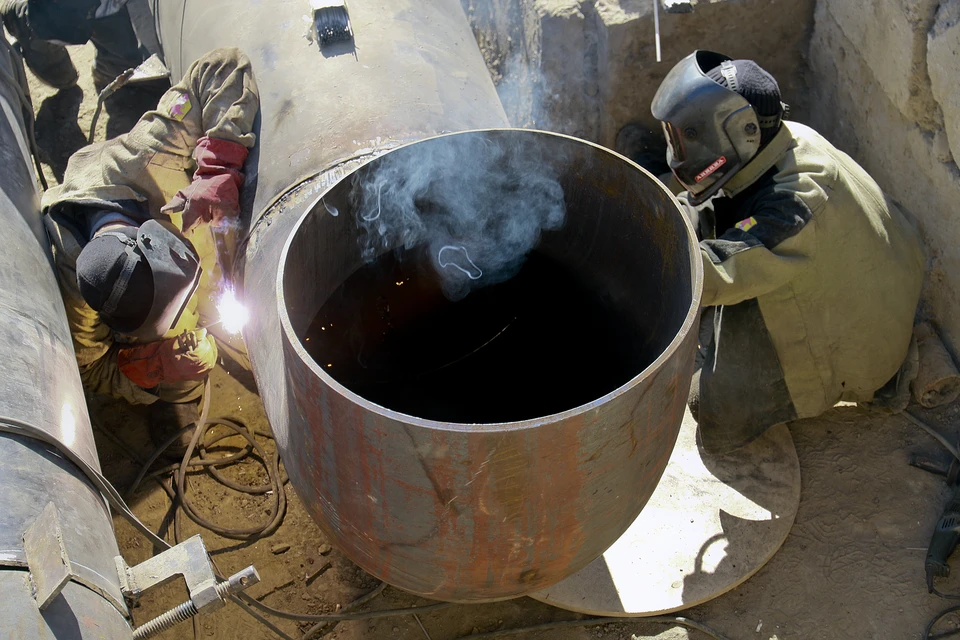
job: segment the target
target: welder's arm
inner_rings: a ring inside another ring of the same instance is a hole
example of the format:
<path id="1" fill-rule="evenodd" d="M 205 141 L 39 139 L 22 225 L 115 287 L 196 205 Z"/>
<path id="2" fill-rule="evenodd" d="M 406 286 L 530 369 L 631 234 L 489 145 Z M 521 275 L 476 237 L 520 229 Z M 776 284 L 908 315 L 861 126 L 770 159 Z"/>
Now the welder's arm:
<path id="1" fill-rule="evenodd" d="M 206 55 L 191 66 L 180 83 L 167 93 L 158 108 L 159 113 L 181 119 L 195 141 L 193 153 L 197 166 L 191 185 L 177 193 L 162 210 L 165 214 L 182 213 L 182 231 L 189 232 L 199 223 L 213 223 L 216 227 L 239 216 L 239 191 L 244 179 L 242 171 L 243 164 L 256 139 L 252 132 L 253 122 L 259 108 L 258 92 L 248 58 L 237 49 L 218 49 Z"/>
<path id="2" fill-rule="evenodd" d="M 750 214 L 718 238 L 703 240 L 700 244 L 704 271 L 703 306 L 733 305 L 765 294 L 784 286 L 810 265 L 815 246 L 814 225 L 808 223 L 811 218 L 809 210 L 796 198 L 780 197 L 753 208 Z"/>
<path id="3" fill-rule="evenodd" d="M 195 329 L 174 337 L 154 342 L 121 347 L 118 351 L 117 360 L 119 370 L 129 379 L 142 388 L 148 389 L 154 388 L 161 384 L 174 384 L 186 381 L 202 380 L 215 367 L 218 353 L 214 338 L 203 329 Z"/>

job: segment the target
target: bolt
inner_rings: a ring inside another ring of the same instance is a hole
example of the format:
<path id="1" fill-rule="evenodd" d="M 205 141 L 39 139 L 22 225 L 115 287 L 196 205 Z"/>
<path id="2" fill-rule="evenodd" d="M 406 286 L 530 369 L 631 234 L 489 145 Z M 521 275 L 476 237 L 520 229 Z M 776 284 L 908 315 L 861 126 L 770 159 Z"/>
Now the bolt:
<path id="1" fill-rule="evenodd" d="M 133 640 L 140 640 L 152 637 L 168 629 L 197 615 L 198 611 L 191 600 L 184 603 L 137 628 L 133 634 Z"/>
<path id="2" fill-rule="evenodd" d="M 152 637 L 168 629 L 197 615 L 199 611 L 192 601 L 187 601 L 167 612 L 143 624 L 134 631 L 133 640 L 141 640 Z M 227 580 L 217 583 L 214 588 L 221 600 L 225 600 L 229 595 L 243 590 L 259 582 L 260 578 L 255 568 L 251 566 L 233 575 Z"/>

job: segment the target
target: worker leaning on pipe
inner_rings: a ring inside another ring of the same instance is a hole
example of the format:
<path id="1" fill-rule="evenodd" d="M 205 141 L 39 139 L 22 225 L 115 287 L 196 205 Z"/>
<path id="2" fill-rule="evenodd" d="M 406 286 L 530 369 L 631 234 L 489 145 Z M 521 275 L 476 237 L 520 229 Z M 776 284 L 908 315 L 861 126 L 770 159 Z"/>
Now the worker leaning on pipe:
<path id="1" fill-rule="evenodd" d="M 97 50 L 93 71 L 95 88 L 100 91 L 125 70 L 139 65 L 144 60 L 126 5 L 128 0 L 0 0 L 0 18 L 9 32 L 17 41 L 25 62 L 37 78 L 56 89 L 63 89 L 77 85 L 78 73 L 64 45 L 92 42 Z"/>
<path id="2" fill-rule="evenodd" d="M 51 242 L 83 384 L 88 391 L 125 399 L 132 403 L 190 406 L 187 416 L 193 416 L 206 374 L 217 364 L 217 342 L 201 327 L 217 322 L 216 302 L 223 285 L 212 232 L 235 234 L 238 225 L 239 191 L 243 182 L 242 166 L 257 137 L 251 131 L 260 100 L 248 57 L 237 49 L 219 49 L 192 63 L 182 80 L 163 95 L 156 110 L 145 113 L 128 134 L 78 150 L 69 160 L 62 184 L 46 192 L 41 200 L 45 226 Z M 240 338 L 218 335 L 221 348 L 243 362 L 246 356 Z"/>
<path id="3" fill-rule="evenodd" d="M 807 126 L 783 120 L 785 110 L 776 80 L 752 61 L 736 60 L 709 51 L 697 51 L 671 69 L 652 101 L 652 114 L 662 122 L 668 145 L 667 160 L 682 190 L 678 197 L 698 232 L 704 275 L 701 350 L 690 399 L 704 449 L 721 453 L 743 446 L 777 423 L 818 415 L 842 400 L 904 405 L 909 381 L 905 365 L 926 261 L 919 233 L 858 164 Z"/>

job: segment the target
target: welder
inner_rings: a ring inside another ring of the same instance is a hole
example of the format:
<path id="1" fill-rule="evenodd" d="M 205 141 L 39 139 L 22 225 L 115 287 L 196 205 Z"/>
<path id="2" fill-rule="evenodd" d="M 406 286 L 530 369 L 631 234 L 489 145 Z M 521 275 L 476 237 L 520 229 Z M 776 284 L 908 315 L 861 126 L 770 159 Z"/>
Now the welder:
<path id="1" fill-rule="evenodd" d="M 652 113 L 662 124 L 668 145 L 667 159 L 677 184 L 678 198 L 698 233 L 704 274 L 700 352 L 689 400 L 705 451 L 724 453 L 749 443 L 773 425 L 820 414 L 840 401 L 867 403 L 892 410 L 905 406 L 912 363 L 908 357 L 925 264 L 924 248 L 917 229 L 858 164 L 809 127 L 783 119 L 787 110 L 775 79 L 752 60 L 733 60 L 715 52 L 696 51 L 671 69 L 652 100 Z"/>
<path id="2" fill-rule="evenodd" d="M 134 68 L 143 61 L 145 56 L 134 30 L 126 5 L 128 0 L 0 0 L 0 17 L 9 32 L 17 41 L 25 62 L 37 78 L 55 89 L 63 89 L 74 86 L 78 79 L 78 73 L 64 45 L 77 45 L 92 42 L 97 49 L 93 72 L 95 85 L 98 91 L 127 69 Z"/>
<path id="3" fill-rule="evenodd" d="M 220 49 L 205 55 L 189 67 L 182 80 L 164 94 L 155 110 L 145 113 L 128 134 L 82 148 L 69 159 L 62 184 L 45 192 L 41 202 L 45 227 L 51 242 L 83 384 L 88 391 L 124 399 L 133 404 L 154 404 L 150 417 L 163 426 L 172 415 L 180 425 L 192 421 L 205 379 L 217 363 L 218 349 L 246 365 L 242 339 L 210 327 L 220 320 L 216 306 L 220 293 L 233 286 L 232 259 L 217 248 L 234 246 L 239 232 L 240 190 L 244 180 L 243 164 L 257 139 L 252 129 L 260 101 L 249 58 L 237 49 Z"/>

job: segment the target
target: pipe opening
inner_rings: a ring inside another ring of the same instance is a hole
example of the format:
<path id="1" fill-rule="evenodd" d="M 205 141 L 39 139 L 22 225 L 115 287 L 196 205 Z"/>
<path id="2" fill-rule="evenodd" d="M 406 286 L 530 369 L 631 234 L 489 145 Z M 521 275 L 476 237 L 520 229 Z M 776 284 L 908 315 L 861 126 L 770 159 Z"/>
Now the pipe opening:
<path id="1" fill-rule="evenodd" d="M 695 297 L 689 237 L 675 205 L 651 176 L 607 151 L 570 138 L 545 133 L 514 130 L 465 133 L 431 139 L 383 155 L 334 187 L 302 222 L 291 243 L 284 269 L 287 310 L 302 346 L 324 372 L 365 400 L 404 414 L 442 422 L 485 424 L 531 420 L 588 405 L 637 377 L 665 351 L 681 329 Z"/>

